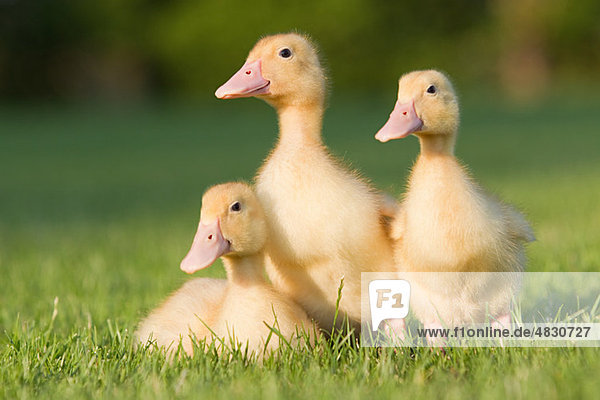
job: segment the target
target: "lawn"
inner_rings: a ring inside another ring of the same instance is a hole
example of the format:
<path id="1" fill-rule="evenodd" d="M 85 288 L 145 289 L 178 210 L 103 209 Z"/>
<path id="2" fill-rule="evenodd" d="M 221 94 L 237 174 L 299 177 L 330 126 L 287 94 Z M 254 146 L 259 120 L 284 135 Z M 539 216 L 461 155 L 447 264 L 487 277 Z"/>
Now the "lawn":
<path id="1" fill-rule="evenodd" d="M 344 342 L 310 352 L 286 352 L 261 364 L 237 355 L 228 360 L 207 354 L 169 364 L 163 357 L 131 349 L 131 334 L 140 318 L 170 292 L 190 278 L 177 268 L 190 243 L 198 220 L 201 196 L 207 185 L 237 179 L 251 179 L 275 139 L 277 129 L 273 111 L 256 100 L 222 102 L 209 101 L 199 104 L 156 103 L 140 105 L 5 105 L 0 107 L 0 358 L 0 398 L 199 398 L 207 396 L 230 398 L 485 398 L 596 398 L 600 388 L 600 351 L 596 349 L 450 349 L 444 354 L 423 350 L 359 349 Z M 577 102 L 550 101 L 537 106 L 521 107 L 489 100 L 465 101 L 457 153 L 483 185 L 526 212 L 539 239 L 529 247 L 529 271 L 600 271 L 600 99 Z M 386 119 L 395 99 L 390 95 L 368 100 L 347 96 L 332 99 L 324 126 L 325 138 L 335 153 L 353 164 L 381 188 L 398 195 L 419 147 L 415 137 L 382 145 L 372 137 Z M 224 276 L 221 266 L 210 267 L 203 275 Z"/>

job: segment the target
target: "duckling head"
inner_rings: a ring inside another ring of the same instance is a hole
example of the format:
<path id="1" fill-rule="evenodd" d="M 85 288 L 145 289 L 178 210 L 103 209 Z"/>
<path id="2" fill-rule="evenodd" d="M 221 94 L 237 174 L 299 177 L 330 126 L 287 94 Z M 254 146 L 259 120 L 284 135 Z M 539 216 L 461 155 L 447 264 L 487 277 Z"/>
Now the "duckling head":
<path id="1" fill-rule="evenodd" d="M 222 256 L 242 257 L 260 252 L 265 245 L 267 232 L 264 214 L 261 206 L 251 187 L 247 183 L 236 182 L 217 185 L 208 189 L 204 195 L 202 201 L 201 216 L 197 232 L 190 250 L 181 263 L 181 269 L 189 274 L 209 266 L 218 258 Z"/>
<path id="2" fill-rule="evenodd" d="M 287 33 L 268 36 L 260 39 L 250 52 L 244 65 L 224 84 L 215 91 L 216 98 L 225 99 L 247 97 L 259 97 L 276 107 L 292 105 L 310 105 L 323 103 L 326 91 L 325 84 L 326 79 L 318 57 L 317 50 L 307 37 L 294 33 Z"/>
<path id="3" fill-rule="evenodd" d="M 435 70 L 413 71 L 402 76 L 399 81 L 398 99 L 392 112 L 386 124 L 374 135 L 377 140 L 384 142 L 395 139 L 403 138 L 411 134 L 419 136 L 432 135 L 443 135 L 453 138 L 458 128 L 459 120 L 459 112 L 458 101 L 451 83 L 445 75 Z"/>

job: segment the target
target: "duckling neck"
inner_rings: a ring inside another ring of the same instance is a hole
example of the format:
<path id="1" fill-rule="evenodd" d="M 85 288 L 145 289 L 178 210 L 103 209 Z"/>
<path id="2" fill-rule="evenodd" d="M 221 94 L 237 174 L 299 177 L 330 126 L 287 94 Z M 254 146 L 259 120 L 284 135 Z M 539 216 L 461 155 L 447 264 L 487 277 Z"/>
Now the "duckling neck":
<path id="1" fill-rule="evenodd" d="M 264 255 L 261 253 L 241 256 L 227 256 L 223 257 L 223 261 L 229 283 L 233 285 L 246 287 L 266 282 L 262 267 L 264 259 Z"/>
<path id="2" fill-rule="evenodd" d="M 426 157 L 429 156 L 454 156 L 454 150 L 456 138 L 455 134 L 444 135 L 438 134 L 422 134 L 418 136 L 420 141 L 421 155 Z"/>
<path id="3" fill-rule="evenodd" d="M 289 105 L 280 107 L 277 111 L 279 119 L 279 146 L 287 146 L 322 145 L 322 140 L 321 135 L 323 111 L 323 107 L 321 103 L 313 103 L 315 104 Z"/>

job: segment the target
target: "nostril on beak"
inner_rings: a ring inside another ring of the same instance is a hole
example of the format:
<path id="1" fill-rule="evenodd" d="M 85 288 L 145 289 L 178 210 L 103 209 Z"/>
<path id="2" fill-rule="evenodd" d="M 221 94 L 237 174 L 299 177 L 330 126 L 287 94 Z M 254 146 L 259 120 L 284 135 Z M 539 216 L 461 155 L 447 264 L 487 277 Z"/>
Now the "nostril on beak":
<path id="1" fill-rule="evenodd" d="M 406 111 L 402 113 L 404 114 L 402 115 L 405 115 L 406 117 L 407 113 Z"/>
<path id="2" fill-rule="evenodd" d="M 208 237 L 208 239 L 209 241 L 213 239 L 213 235 L 211 233 Z"/>
<path id="3" fill-rule="evenodd" d="M 248 70 L 244 73 L 247 75 L 251 75 L 252 71 L 250 70 Z"/>

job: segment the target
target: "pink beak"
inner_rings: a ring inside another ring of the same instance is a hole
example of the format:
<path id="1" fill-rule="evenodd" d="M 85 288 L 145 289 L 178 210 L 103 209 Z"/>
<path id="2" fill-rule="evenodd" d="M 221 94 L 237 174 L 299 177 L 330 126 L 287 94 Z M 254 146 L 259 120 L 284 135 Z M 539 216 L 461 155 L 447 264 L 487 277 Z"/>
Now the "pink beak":
<path id="1" fill-rule="evenodd" d="M 261 63 L 260 59 L 253 62 L 246 62 L 239 71 L 234 74 L 228 81 L 216 90 L 215 96 L 220 99 L 226 99 L 246 97 L 250 97 L 263 94 L 268 94 L 270 82 L 264 79 L 261 72 Z"/>
<path id="2" fill-rule="evenodd" d="M 386 142 L 393 139 L 403 138 L 412 133 L 416 132 L 422 128 L 423 124 L 422 120 L 417 115 L 414 105 L 414 101 L 402 104 L 398 100 L 386 124 L 379 130 L 375 136 L 376 139 L 382 142 Z"/>
<path id="3" fill-rule="evenodd" d="M 217 218 L 212 224 L 205 225 L 200 221 L 199 225 L 190 250 L 181 263 L 180 268 L 186 273 L 191 274 L 201 269 L 208 267 L 218 258 L 230 250 L 230 244 L 222 235 L 219 222 Z"/>

